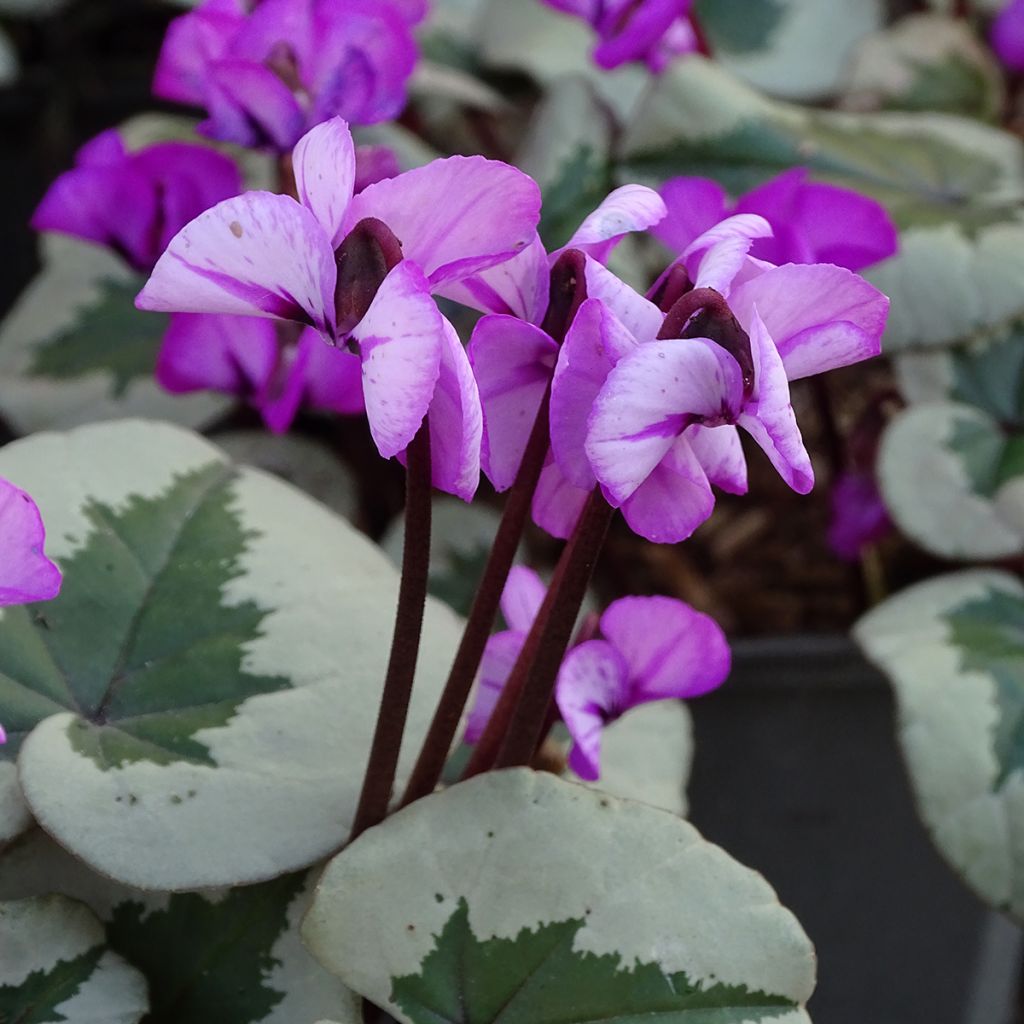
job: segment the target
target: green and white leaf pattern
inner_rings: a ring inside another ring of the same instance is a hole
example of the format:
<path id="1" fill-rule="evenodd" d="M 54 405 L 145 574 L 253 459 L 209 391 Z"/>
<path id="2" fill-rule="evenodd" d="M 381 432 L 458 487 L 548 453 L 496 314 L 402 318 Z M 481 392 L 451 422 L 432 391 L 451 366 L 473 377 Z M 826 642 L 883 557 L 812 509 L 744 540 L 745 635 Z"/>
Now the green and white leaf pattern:
<path id="1" fill-rule="evenodd" d="M 328 865 L 302 932 L 312 951 L 347 984 L 407 1024 L 491 1024 L 578 1024 L 596 1019 L 623 1024 L 657 1016 L 714 1020 L 723 1024 L 809 1021 L 803 1006 L 814 988 L 814 951 L 800 927 L 760 876 L 742 867 L 681 820 L 658 809 L 619 800 L 540 772 L 519 769 L 483 775 L 411 805 L 358 839 Z"/>
<path id="2" fill-rule="evenodd" d="M 95 869 L 127 884 L 156 889 L 188 889 L 261 881 L 308 866 L 340 845 L 349 829 L 366 764 L 393 623 L 397 576 L 384 555 L 355 530 L 301 493 L 259 471 L 232 466 L 218 449 L 192 434 L 166 424 L 125 421 L 25 439 L 0 451 L 0 474 L 34 494 L 49 528 L 48 550 L 66 572 L 61 597 L 44 605 L 8 608 L 0 612 L 0 716 L 11 737 L 0 753 L 5 802 L 16 805 L 18 777 L 28 806 L 47 831 Z M 420 669 L 400 771 L 408 770 L 435 706 L 458 636 L 457 619 L 433 601 L 428 609 Z"/>
<path id="3" fill-rule="evenodd" d="M 991 559 L 1011 556 L 1024 551 L 1024 435 L 1009 433 L 996 419 L 979 409 L 959 403 L 923 403 L 904 411 L 889 425 L 880 448 L 878 475 L 887 510 L 903 532 L 926 549 L 943 557 L 959 559 Z"/>
<path id="4" fill-rule="evenodd" d="M 86 906 L 57 895 L 0 903 L 0 1020 L 14 1024 L 135 1024 L 143 1018 L 148 1008 L 145 978 L 107 948 L 103 928 Z"/>
<path id="5" fill-rule="evenodd" d="M 291 875 L 255 886 L 195 893 L 153 893 L 124 887 L 93 873 L 36 828 L 0 856 L 0 899 L 22 898 L 55 891 L 82 901 L 106 924 L 108 946 L 147 977 L 151 1006 L 146 1024 L 291 1024 L 327 1014 L 343 1017 L 346 1024 L 359 1022 L 357 998 L 313 959 L 301 943 L 297 926 L 309 903 L 316 872 Z"/>
<path id="6" fill-rule="evenodd" d="M 970 571 L 937 578 L 914 586 L 876 608 L 858 623 L 854 635 L 867 655 L 892 679 L 899 706 L 900 738 L 923 820 L 942 854 L 981 898 L 1024 921 L 1024 587 L 1016 578 L 1002 572 Z"/>

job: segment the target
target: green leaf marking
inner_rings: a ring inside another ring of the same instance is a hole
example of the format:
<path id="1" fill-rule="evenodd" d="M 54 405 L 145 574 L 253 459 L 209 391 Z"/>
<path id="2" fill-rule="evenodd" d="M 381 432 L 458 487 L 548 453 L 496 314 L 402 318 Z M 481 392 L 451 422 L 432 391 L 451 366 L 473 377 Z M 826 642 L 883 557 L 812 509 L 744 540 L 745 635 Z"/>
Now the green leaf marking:
<path id="1" fill-rule="evenodd" d="M 18 986 L 0 985 L 0 1024 L 56 1024 L 69 1019 L 57 1011 L 57 1007 L 74 997 L 95 971 L 105 951 L 100 945 L 69 960 L 59 961 L 51 970 L 31 972 Z"/>
<path id="2" fill-rule="evenodd" d="M 524 929 L 514 938 L 477 939 L 470 928 L 468 903 L 462 898 L 421 966 L 420 974 L 394 978 L 391 998 L 415 1024 L 663 1024 L 752 1024 L 790 1014 L 796 1006 L 785 998 L 718 983 L 708 986 L 690 981 L 685 973 L 666 974 L 654 963 L 638 963 L 626 970 L 617 955 L 598 955 L 572 948 L 584 920 L 543 923 L 534 931 Z"/>

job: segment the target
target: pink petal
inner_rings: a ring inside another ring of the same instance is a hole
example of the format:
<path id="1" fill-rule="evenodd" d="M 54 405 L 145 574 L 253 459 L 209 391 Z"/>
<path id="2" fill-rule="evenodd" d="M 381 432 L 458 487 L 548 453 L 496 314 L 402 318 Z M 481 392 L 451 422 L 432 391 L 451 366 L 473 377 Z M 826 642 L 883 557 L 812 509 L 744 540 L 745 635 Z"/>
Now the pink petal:
<path id="1" fill-rule="evenodd" d="M 383 145 L 360 145 L 356 147 L 355 164 L 355 177 L 354 192 L 360 192 L 370 185 L 397 176 L 401 171 L 397 156 L 390 147 Z"/>
<path id="2" fill-rule="evenodd" d="M 682 601 L 660 596 L 623 598 L 610 605 L 601 618 L 601 631 L 627 663 L 630 680 L 628 707 L 663 699 L 696 697 L 715 689 L 724 682 L 731 668 L 730 649 L 720 626 L 710 617 L 697 611 Z"/>
<path id="3" fill-rule="evenodd" d="M 430 427 L 433 483 L 436 488 L 470 502 L 479 485 L 483 423 L 479 391 L 468 356 L 453 326 L 442 317 L 443 324 L 440 372 L 428 412 Z"/>
<path id="4" fill-rule="evenodd" d="M 594 406 L 585 449 L 598 480 L 604 485 L 613 503 L 620 504 L 629 498 L 665 457 L 681 433 L 697 418 L 715 419 L 740 405 L 742 390 L 741 372 L 736 361 L 717 345 L 705 339 L 653 341 L 642 345 L 614 367 Z"/>
<path id="5" fill-rule="evenodd" d="M 594 212 L 587 217 L 565 247 L 579 249 L 599 262 L 605 263 L 611 252 L 626 234 L 646 230 L 657 224 L 666 216 L 666 205 L 658 193 L 644 186 L 632 184 L 623 186 L 611 193 Z"/>
<path id="6" fill-rule="evenodd" d="M 510 315 L 537 325 L 543 318 L 549 301 L 550 281 L 549 258 L 538 235 L 522 252 L 508 260 L 462 280 L 445 284 L 444 294 L 448 298 L 485 313 Z"/>
<path id="7" fill-rule="evenodd" d="M 738 287 L 730 299 L 730 305 L 740 322 L 746 326 L 752 321 L 756 309 L 783 360 L 789 380 L 797 379 L 856 362 L 878 355 L 889 308 L 888 298 L 856 274 L 841 268 L 826 265 L 806 266 L 791 265 L 770 270 Z"/>
<path id="8" fill-rule="evenodd" d="M 768 456 L 773 465 L 790 487 L 802 495 L 813 489 L 814 475 L 809 456 L 804 445 L 790 400 L 789 386 L 782 360 L 763 322 L 755 309 L 750 334 L 755 376 L 755 393 L 738 419 L 739 425 L 746 429 Z"/>
<path id="9" fill-rule="evenodd" d="M 994 20 L 990 32 L 990 42 L 1001 62 L 1010 70 L 1016 72 L 1024 71 L 1024 0 L 1009 0 Z"/>
<path id="10" fill-rule="evenodd" d="M 655 339 L 662 326 L 665 317 L 658 308 L 594 259 L 587 257 L 586 266 L 587 298 L 600 299 L 615 315 L 622 324 L 638 341 L 643 342 Z"/>
<path id="11" fill-rule="evenodd" d="M 484 422 L 482 461 L 484 471 L 498 491 L 504 491 L 512 485 L 520 466 L 526 446 L 554 368 L 559 348 L 548 335 L 536 327 L 510 316 L 486 316 L 476 324 L 469 346 L 469 355 L 479 388 Z"/>
<path id="12" fill-rule="evenodd" d="M 259 409 L 266 425 L 273 433 L 283 434 L 290 428 L 303 402 L 309 363 L 314 344 L 325 344 L 315 332 L 310 332 L 296 345 L 290 346 L 280 353 L 280 360 L 274 376 L 264 391 L 254 403 Z"/>
<path id="13" fill-rule="evenodd" d="M 158 311 L 219 313 L 293 320 L 313 326 L 333 341 L 335 332 L 334 294 L 337 269 L 330 241 L 311 212 L 289 197 L 263 192 L 251 192 L 226 201 L 205 212 L 176 234 L 136 301 L 138 308 Z"/>
<path id="14" fill-rule="evenodd" d="M 58 596 L 61 584 L 61 571 L 44 554 L 45 530 L 39 510 L 29 495 L 0 477 L 0 606 L 48 600 Z"/>
<path id="15" fill-rule="evenodd" d="M 581 306 L 559 352 L 552 386 L 550 419 L 552 453 L 567 481 L 573 486 L 589 492 L 597 483 L 585 449 L 589 419 L 600 391 L 614 366 L 637 347 L 638 342 L 601 300 L 589 297 Z"/>
<path id="16" fill-rule="evenodd" d="M 293 92 L 277 74 L 262 61 L 236 58 L 225 58 L 213 62 L 207 70 L 204 103 L 211 117 L 199 126 L 200 132 L 213 138 L 247 147 L 264 147 L 269 145 L 281 152 L 291 149 L 302 136 L 306 123 L 305 111 Z"/>
<path id="17" fill-rule="evenodd" d="M 727 192 L 716 182 L 710 179 L 695 177 L 678 177 L 665 182 L 659 190 L 668 210 L 666 216 L 651 232 L 673 253 L 681 254 L 700 236 L 728 216 Z"/>
<path id="18" fill-rule="evenodd" d="M 663 38 L 677 19 L 689 12 L 690 0 L 643 0 L 637 5 L 622 5 L 619 11 L 609 11 L 603 20 L 611 23 L 599 26 L 603 41 L 595 48 L 594 59 L 598 65 L 607 69 L 613 69 L 629 61 L 650 59 L 655 54 Z"/>
<path id="19" fill-rule="evenodd" d="M 305 393 L 305 403 L 311 409 L 347 415 L 362 414 L 365 410 L 362 387 L 362 370 L 360 357 L 346 348 L 337 348 L 328 344 L 313 329 L 306 329 L 300 339 L 300 345 L 307 345 L 310 353 L 306 374 Z"/>
<path id="20" fill-rule="evenodd" d="M 710 427 L 695 424 L 685 431 L 684 436 L 711 484 L 731 494 L 746 494 L 748 489 L 747 466 L 738 431 L 735 426 L 725 425 Z"/>
<path id="21" fill-rule="evenodd" d="M 501 611 L 507 625 L 510 629 L 526 633 L 531 629 L 547 593 L 547 587 L 535 571 L 525 566 L 514 566 L 509 572 L 501 599 Z"/>
<path id="22" fill-rule="evenodd" d="M 493 635 L 487 642 L 481 662 L 474 701 L 468 716 L 464 742 L 476 744 L 483 734 L 526 639 L 526 633 L 515 631 L 505 631 Z"/>
<path id="23" fill-rule="evenodd" d="M 683 260 L 696 287 L 710 287 L 728 297 L 734 280 L 743 268 L 755 239 L 772 236 L 772 228 L 764 218 L 751 214 L 731 216 L 707 231 L 687 247 L 683 254 Z"/>
<path id="24" fill-rule="evenodd" d="M 208 389 L 245 398 L 259 393 L 269 382 L 277 366 L 279 346 L 277 326 L 269 321 L 251 318 L 208 314 L 174 314 L 164 337 L 156 368 L 157 381 L 172 394 Z"/>
<path id="25" fill-rule="evenodd" d="M 600 758 L 601 736 L 605 723 L 621 714 L 628 696 L 628 679 L 626 663 L 614 646 L 606 641 L 598 639 L 585 642 L 570 651 L 563 662 L 557 678 L 555 695 L 558 708 L 574 742 L 568 764 L 578 776 L 588 781 L 594 781 L 600 777 Z"/>
<path id="26" fill-rule="evenodd" d="M 715 501 L 707 475 L 685 437 L 681 437 L 621 507 L 622 515 L 633 532 L 655 543 L 678 543 L 688 538 L 712 513 Z"/>
<path id="27" fill-rule="evenodd" d="M 315 127 L 298 142 L 293 153 L 293 164 L 298 197 L 301 203 L 313 213 L 331 242 L 332 248 L 337 248 L 343 238 L 342 226 L 346 211 L 354 193 L 356 172 L 356 154 L 348 124 L 340 118 L 334 118 Z"/>
<path id="28" fill-rule="evenodd" d="M 429 293 L 428 285 L 421 271 L 409 261 L 404 261 L 392 270 L 379 289 L 366 315 L 351 334 L 358 342 L 362 362 L 363 392 L 371 434 L 382 456 L 390 459 L 405 450 L 419 429 L 431 403 L 441 370 L 442 351 L 447 345 L 445 322 Z"/>
<path id="29" fill-rule="evenodd" d="M 346 222 L 347 229 L 365 217 L 377 217 L 387 225 L 402 242 L 404 255 L 422 267 L 436 292 L 446 284 L 474 274 L 514 256 L 534 241 L 540 210 L 540 190 L 529 177 L 509 165 L 475 156 L 446 158 L 370 186 L 351 203 Z"/>
<path id="30" fill-rule="evenodd" d="M 565 540 L 569 538 L 577 523 L 592 490 L 573 487 L 566 479 L 550 453 L 543 469 L 533 498 L 531 512 L 533 520 L 539 527 L 554 537 Z"/>

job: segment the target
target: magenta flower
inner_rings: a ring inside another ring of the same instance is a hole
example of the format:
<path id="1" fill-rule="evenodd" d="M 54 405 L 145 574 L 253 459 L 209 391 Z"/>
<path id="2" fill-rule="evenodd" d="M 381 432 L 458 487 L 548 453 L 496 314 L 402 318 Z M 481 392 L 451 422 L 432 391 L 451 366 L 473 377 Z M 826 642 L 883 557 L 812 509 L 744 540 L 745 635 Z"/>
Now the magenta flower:
<path id="1" fill-rule="evenodd" d="M 76 167 L 55 179 L 33 216 L 32 227 L 39 231 L 53 231 L 71 235 L 114 249 L 136 270 L 149 272 L 172 238 L 182 226 L 213 204 L 237 194 L 241 186 L 239 171 L 233 161 L 206 146 L 176 142 L 158 143 L 129 154 L 117 130 L 106 131 L 89 142 L 76 153 Z"/>
<path id="2" fill-rule="evenodd" d="M 708 178 L 680 177 L 666 182 L 660 190 L 669 214 L 651 232 L 673 252 L 683 252 L 697 237 L 732 214 L 757 214 L 772 226 L 772 235 L 756 238 L 750 252 L 753 257 L 780 265 L 787 263 L 831 263 L 856 272 L 893 255 L 898 247 L 898 231 L 884 207 L 874 200 L 848 189 L 808 181 L 806 168 L 793 168 L 730 203 L 724 188 Z"/>
<path id="3" fill-rule="evenodd" d="M 154 80 L 154 93 L 163 98 L 207 109 L 210 118 L 199 129 L 214 138 L 252 147 L 266 147 L 287 153 L 309 129 L 338 115 L 354 123 L 373 123 L 395 117 L 405 104 L 405 86 L 416 62 L 417 50 L 410 28 L 424 14 L 424 0 L 237 0 L 208 0 L 171 23 L 164 42 Z"/>
<path id="4" fill-rule="evenodd" d="M 761 217 L 739 216 L 725 221 L 693 243 L 679 263 L 693 282 L 663 320 L 656 308 L 635 296 L 632 322 L 626 322 L 604 302 L 587 301 L 580 310 L 559 354 L 550 403 L 554 467 L 566 484 L 584 493 L 600 482 L 608 502 L 621 509 L 632 530 L 654 542 L 671 543 L 687 538 L 710 514 L 714 503 L 712 484 L 738 494 L 746 490 L 746 468 L 735 427 L 742 426 L 762 448 L 787 484 L 802 494 L 813 487 L 813 473 L 790 402 L 788 381 L 878 355 L 889 302 L 883 295 L 852 272 L 830 265 L 776 267 L 748 258 L 750 243 L 770 230 Z"/>
<path id="5" fill-rule="evenodd" d="M 548 310 L 551 268 L 562 253 L 577 250 L 584 265 L 586 294 L 598 295 L 617 308 L 621 298 L 631 290 L 601 265 L 626 233 L 645 230 L 664 216 L 664 205 L 655 192 L 642 186 L 630 185 L 616 190 L 586 219 L 564 248 L 549 256 L 538 240 L 515 259 L 462 283 L 452 297 L 492 313 L 478 321 L 468 349 L 480 391 L 484 420 L 482 469 L 499 492 L 507 489 L 513 482 L 544 395 L 554 371 L 559 343 L 540 327 Z"/>
<path id="6" fill-rule="evenodd" d="M 855 562 L 859 558 L 863 548 L 879 541 L 891 531 L 892 525 L 873 472 L 853 471 L 841 474 L 833 485 L 831 493 L 831 520 L 827 535 L 829 545 L 838 557 L 845 561 Z"/>
<path id="7" fill-rule="evenodd" d="M 1024 72 L 1024 0 L 1008 0 L 993 22 L 990 31 L 990 41 L 993 49 L 1004 66 L 1014 72 Z"/>
<path id="8" fill-rule="evenodd" d="M 567 653 L 558 676 L 555 693 L 557 705 L 574 743 L 568 764 L 579 777 L 591 781 L 599 779 L 602 729 L 633 708 L 653 701 L 698 697 L 720 686 L 730 671 L 731 656 L 724 634 L 715 621 L 680 601 L 664 597 L 628 597 L 612 603 L 600 618 L 600 637 L 584 640 Z M 476 699 L 467 724 L 466 741 L 475 744 L 483 733 L 543 601 L 547 589 L 534 571 L 516 566 L 510 573 L 500 605 L 509 629 L 491 636 L 482 661 Z"/>
<path id="9" fill-rule="evenodd" d="M 30 496 L 0 477 L 0 606 L 28 603 L 52 599 L 59 593 L 61 582 L 60 570 L 44 554 L 45 529 L 38 509 Z"/>
<path id="10" fill-rule="evenodd" d="M 630 61 L 644 61 L 655 74 L 663 70 L 673 57 L 698 50 L 698 39 L 690 18 L 691 0 L 543 0 L 551 7 L 587 21 L 597 32 L 599 41 L 594 51 L 594 60 L 601 68 L 612 69 Z"/>
<path id="11" fill-rule="evenodd" d="M 522 251 L 535 236 L 541 198 L 534 182 L 514 168 L 479 157 L 452 157 L 380 182 L 354 196 L 355 152 L 347 126 L 339 117 L 310 131 L 295 148 L 294 161 L 298 199 L 256 191 L 225 201 L 197 218 L 174 238 L 136 302 L 143 309 L 240 315 L 292 321 L 315 329 L 327 342 L 358 353 L 363 401 L 374 440 L 385 459 L 403 454 L 429 411 L 435 486 L 468 499 L 477 487 L 482 424 L 478 390 L 464 350 L 452 325 L 441 315 L 432 297 Z"/>

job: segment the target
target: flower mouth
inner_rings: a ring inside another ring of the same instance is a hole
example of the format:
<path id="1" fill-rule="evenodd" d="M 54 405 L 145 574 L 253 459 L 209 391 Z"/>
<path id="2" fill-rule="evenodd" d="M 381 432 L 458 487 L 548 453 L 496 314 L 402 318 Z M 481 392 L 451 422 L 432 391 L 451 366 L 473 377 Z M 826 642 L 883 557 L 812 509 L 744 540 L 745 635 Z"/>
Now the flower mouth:
<path id="1" fill-rule="evenodd" d="M 385 278 L 403 259 L 402 244 L 386 224 L 376 218 L 368 217 L 357 223 L 335 251 L 337 267 L 337 281 L 335 291 L 335 303 L 338 337 L 346 337 L 365 316 Z"/>

